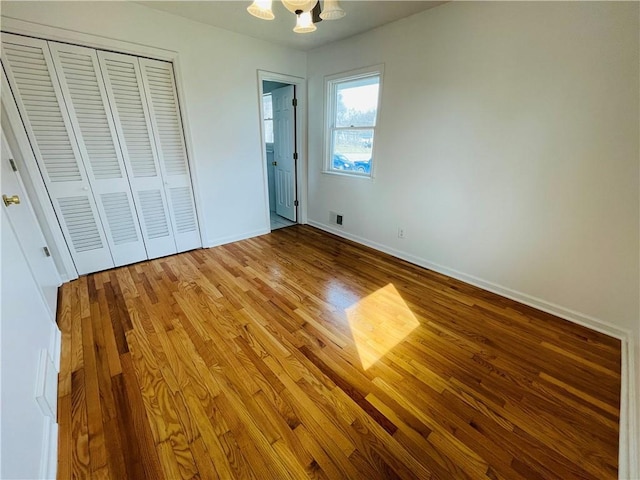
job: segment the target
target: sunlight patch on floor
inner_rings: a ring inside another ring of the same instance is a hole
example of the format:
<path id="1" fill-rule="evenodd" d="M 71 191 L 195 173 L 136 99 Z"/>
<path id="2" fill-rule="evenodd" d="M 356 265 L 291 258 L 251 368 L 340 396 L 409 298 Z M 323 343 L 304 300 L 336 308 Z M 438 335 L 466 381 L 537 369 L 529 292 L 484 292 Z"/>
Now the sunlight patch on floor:
<path id="1" fill-rule="evenodd" d="M 366 370 L 383 357 L 419 326 L 419 322 L 402 298 L 394 286 L 390 283 L 345 309 L 353 338 L 363 367 Z"/>

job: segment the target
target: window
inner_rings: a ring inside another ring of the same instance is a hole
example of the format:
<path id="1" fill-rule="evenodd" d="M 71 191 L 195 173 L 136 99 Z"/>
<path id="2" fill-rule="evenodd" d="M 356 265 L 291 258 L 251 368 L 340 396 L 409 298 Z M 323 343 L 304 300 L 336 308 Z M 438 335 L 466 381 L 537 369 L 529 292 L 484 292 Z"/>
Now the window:
<path id="1" fill-rule="evenodd" d="M 325 172 L 347 174 L 356 176 L 371 177 L 373 164 L 373 150 L 381 89 L 382 65 L 371 68 L 329 77 L 326 81 L 327 103 L 326 150 Z"/>
<path id="2" fill-rule="evenodd" d="M 264 127 L 265 143 L 274 143 L 273 120 L 272 95 L 268 93 L 263 95 Z"/>

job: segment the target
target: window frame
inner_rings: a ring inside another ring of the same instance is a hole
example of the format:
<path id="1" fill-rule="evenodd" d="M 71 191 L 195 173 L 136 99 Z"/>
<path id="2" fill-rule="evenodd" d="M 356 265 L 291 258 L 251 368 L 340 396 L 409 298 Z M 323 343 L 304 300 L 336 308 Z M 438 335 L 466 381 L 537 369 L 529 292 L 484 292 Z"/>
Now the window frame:
<path id="1" fill-rule="evenodd" d="M 325 106 L 324 142 L 323 155 L 323 167 L 322 172 L 327 174 L 368 179 L 373 179 L 375 170 L 375 158 L 377 131 L 379 125 L 382 95 L 384 71 L 384 63 L 331 75 L 325 77 L 325 96 L 324 100 Z M 342 127 L 335 127 L 338 85 L 369 77 L 378 77 L 378 93 L 376 113 L 374 125 L 368 126 Z M 334 131 L 345 130 L 365 130 L 372 130 L 372 140 L 371 161 L 369 173 L 362 173 L 354 171 L 334 169 L 332 164 Z"/>

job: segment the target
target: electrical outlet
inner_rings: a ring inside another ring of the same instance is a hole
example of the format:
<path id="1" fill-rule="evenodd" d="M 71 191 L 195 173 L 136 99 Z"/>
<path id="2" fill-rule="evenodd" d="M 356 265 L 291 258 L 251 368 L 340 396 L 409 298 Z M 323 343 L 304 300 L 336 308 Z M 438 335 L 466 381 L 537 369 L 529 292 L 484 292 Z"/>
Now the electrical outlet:
<path id="1" fill-rule="evenodd" d="M 342 227 L 344 219 L 343 214 L 338 213 L 336 212 L 330 211 L 329 214 L 329 220 L 331 224 L 336 225 Z"/>
<path id="2" fill-rule="evenodd" d="M 399 227 L 398 230 L 398 238 L 403 239 L 405 238 L 405 232 L 404 228 Z"/>

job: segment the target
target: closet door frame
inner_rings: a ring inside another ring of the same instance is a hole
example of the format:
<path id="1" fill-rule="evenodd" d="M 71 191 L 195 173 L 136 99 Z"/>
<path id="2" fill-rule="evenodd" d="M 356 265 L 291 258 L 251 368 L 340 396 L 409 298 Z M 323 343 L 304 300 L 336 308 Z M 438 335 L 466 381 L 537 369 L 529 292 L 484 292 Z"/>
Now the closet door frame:
<path id="1" fill-rule="evenodd" d="M 181 120 L 182 122 L 196 216 L 200 233 L 200 243 L 205 249 L 214 245 L 209 241 L 206 228 L 202 215 L 201 187 L 197 180 L 198 176 L 198 168 L 193 159 L 193 145 L 186 108 L 179 54 L 175 51 L 74 31 L 11 18 L 3 18 L 2 32 L 52 41 L 68 43 L 91 48 L 122 53 L 170 62 L 173 66 Z M 30 199 L 38 204 L 44 212 L 53 212 L 48 194 L 39 172 L 39 168 L 30 154 L 30 146 L 23 137 L 21 147 L 26 148 L 26 172 L 33 184 L 37 198 Z M 62 275 L 69 281 L 78 278 L 78 273 L 73 262 L 56 217 L 47 213 L 46 222 L 55 240 L 54 242 L 60 252 L 60 261 L 67 270 Z M 11 128 L 19 139 L 24 131 L 20 118 L 13 101 L 11 93 L 7 88 L 3 88 L 2 95 L 10 121 Z M 4 79 L 4 87 L 9 86 Z"/>

